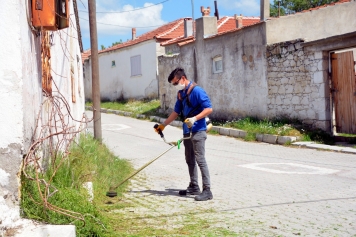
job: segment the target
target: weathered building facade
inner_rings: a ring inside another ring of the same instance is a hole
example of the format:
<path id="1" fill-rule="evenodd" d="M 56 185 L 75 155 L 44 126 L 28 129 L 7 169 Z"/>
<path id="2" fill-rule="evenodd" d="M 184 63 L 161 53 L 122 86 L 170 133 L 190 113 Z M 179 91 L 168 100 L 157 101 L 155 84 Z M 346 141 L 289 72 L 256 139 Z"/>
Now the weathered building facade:
<path id="1" fill-rule="evenodd" d="M 48 31 L 34 28 L 31 22 L 31 5 L 16 1 L 5 1 L 0 9 L 0 13 L 3 18 L 0 24 L 2 31 L 0 53 L 0 98 L 2 102 L 0 106 L 1 113 L 0 120 L 0 203 L 0 236 L 6 228 L 17 226 L 17 222 L 20 218 L 19 205 L 21 167 L 27 154 L 34 148 L 33 143 L 46 138 L 46 134 L 53 132 L 50 128 L 58 128 L 57 133 L 66 126 L 71 128 L 65 132 L 69 132 L 79 129 L 81 125 L 80 121 L 83 117 L 85 107 L 82 64 L 81 63 L 81 43 L 78 39 L 79 25 L 75 19 L 74 1 L 70 1 L 67 8 L 71 13 L 69 21 L 71 22 L 68 28 L 56 31 Z M 36 150 L 39 157 L 48 158 L 47 148 Z M 59 114 L 64 114 L 63 118 L 56 117 L 58 124 L 51 124 L 50 118 Z"/>
<path id="2" fill-rule="evenodd" d="M 296 118 L 314 127 L 320 128 L 326 131 L 331 131 L 342 123 L 348 123 L 344 127 L 356 122 L 350 119 L 345 122 L 345 117 L 355 117 L 348 111 L 338 123 L 331 118 L 338 118 L 335 108 L 331 91 L 333 86 L 331 76 L 331 54 L 342 49 L 348 49 L 352 52 L 356 44 L 355 39 L 356 19 L 350 16 L 356 11 L 356 1 L 343 1 L 336 4 L 332 4 L 296 14 L 278 18 L 260 17 L 266 20 L 254 25 L 239 27 L 232 31 L 221 34 L 214 32 L 215 17 L 204 16 L 196 21 L 196 40 L 188 42 L 181 42 L 166 46 L 166 52 L 174 51 L 174 54 L 159 56 L 159 83 L 161 103 L 163 109 L 172 109 L 176 99 L 176 91 L 167 83 L 167 78 L 171 70 L 178 66 L 185 68 L 190 79 L 195 81 L 206 90 L 212 100 L 214 111 L 211 117 L 215 118 L 234 119 L 249 116 L 257 117 L 261 119 L 283 117 Z M 337 18 L 331 16 L 338 12 L 342 12 L 341 16 Z M 354 67 L 350 67 L 349 72 L 355 72 Z M 270 6 L 262 0 L 261 5 Z"/>

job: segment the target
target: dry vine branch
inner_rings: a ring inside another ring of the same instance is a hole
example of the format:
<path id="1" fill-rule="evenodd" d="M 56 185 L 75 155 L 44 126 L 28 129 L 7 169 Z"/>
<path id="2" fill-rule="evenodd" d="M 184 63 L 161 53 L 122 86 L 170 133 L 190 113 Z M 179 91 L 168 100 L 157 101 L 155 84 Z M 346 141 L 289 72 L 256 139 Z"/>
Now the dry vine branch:
<path id="1" fill-rule="evenodd" d="M 59 191 L 52 183 L 54 176 L 63 163 L 68 160 L 69 150 L 72 142 L 79 138 L 79 134 L 86 129 L 86 125 L 89 121 L 84 114 L 80 120 L 74 119 L 70 111 L 70 107 L 67 101 L 63 95 L 57 91 L 52 93 L 53 95 L 46 94 L 46 100 L 42 103 L 36 120 L 35 133 L 33 136 L 33 142 L 28 151 L 23 163 L 22 172 L 24 177 L 36 183 L 40 198 L 40 202 L 35 200 L 30 193 L 27 193 L 34 203 L 41 205 L 50 210 L 57 212 L 75 219 L 82 220 L 85 226 L 84 214 L 67 210 L 51 204 L 48 199 Z M 51 171 L 50 178 L 44 178 L 42 174 L 46 171 L 47 167 L 43 165 L 46 158 L 52 167 Z M 34 170 L 33 174 L 28 173 L 27 170 Z M 45 150 L 49 150 L 46 157 Z M 54 86 L 59 90 L 57 85 Z"/>

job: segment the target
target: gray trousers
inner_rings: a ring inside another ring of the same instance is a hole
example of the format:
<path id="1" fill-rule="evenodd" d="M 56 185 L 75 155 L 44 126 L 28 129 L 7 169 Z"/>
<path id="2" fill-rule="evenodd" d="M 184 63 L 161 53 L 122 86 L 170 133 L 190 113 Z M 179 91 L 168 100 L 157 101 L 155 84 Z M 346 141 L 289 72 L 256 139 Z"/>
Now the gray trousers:
<path id="1" fill-rule="evenodd" d="M 207 138 L 206 131 L 198 131 L 200 132 L 192 133 L 191 139 L 184 140 L 185 152 L 186 164 L 187 162 L 190 178 L 190 182 L 194 184 L 198 184 L 198 180 L 197 163 L 201 172 L 203 188 L 206 187 L 210 187 L 210 178 L 208 166 L 205 157 L 205 142 Z M 189 137 L 189 133 L 183 136 L 185 137 Z"/>

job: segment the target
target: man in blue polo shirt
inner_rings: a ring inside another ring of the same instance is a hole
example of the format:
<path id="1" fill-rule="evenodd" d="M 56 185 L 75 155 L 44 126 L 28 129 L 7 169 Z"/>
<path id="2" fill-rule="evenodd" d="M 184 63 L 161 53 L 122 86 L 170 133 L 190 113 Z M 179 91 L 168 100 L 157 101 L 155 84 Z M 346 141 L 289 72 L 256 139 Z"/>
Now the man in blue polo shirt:
<path id="1" fill-rule="evenodd" d="M 181 112 L 184 118 L 183 129 L 183 133 L 184 137 L 189 137 L 191 132 L 192 136 L 191 139 L 184 140 L 186 164 L 187 162 L 190 178 L 190 183 L 186 190 L 179 191 L 179 195 L 198 195 L 194 197 L 196 201 L 204 201 L 212 199 L 213 197 L 210 187 L 210 178 L 208 166 L 205 157 L 205 141 L 207 137 L 206 131 L 207 127 L 205 118 L 213 111 L 209 97 L 203 89 L 187 79 L 184 69 L 180 68 L 177 68 L 172 71 L 168 78 L 168 82 L 175 86 L 178 92 L 174 110 L 166 120 L 156 128 L 156 132 L 159 128 L 162 132 L 165 127 L 177 118 Z M 197 163 L 201 171 L 203 190 L 201 193 L 198 183 Z"/>

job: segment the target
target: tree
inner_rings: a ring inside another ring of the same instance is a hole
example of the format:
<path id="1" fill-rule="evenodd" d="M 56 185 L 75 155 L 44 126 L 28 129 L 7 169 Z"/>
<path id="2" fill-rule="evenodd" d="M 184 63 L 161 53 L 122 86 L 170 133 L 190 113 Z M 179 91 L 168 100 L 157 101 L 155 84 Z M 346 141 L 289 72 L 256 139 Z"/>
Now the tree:
<path id="1" fill-rule="evenodd" d="M 103 45 L 101 45 L 101 50 L 103 50 L 107 48 Z"/>
<path id="2" fill-rule="evenodd" d="M 287 14 L 291 14 L 312 8 L 335 2 L 337 2 L 340 0 L 280 0 L 280 15 L 282 16 Z M 278 15 L 278 0 L 274 0 L 273 3 L 270 8 L 271 16 L 277 17 Z"/>
<path id="3" fill-rule="evenodd" d="M 283 16 L 286 15 L 284 7 L 283 9 L 281 6 L 279 10 L 278 7 L 278 1 L 275 0 L 274 4 L 270 4 L 270 16 L 273 17 Z"/>

